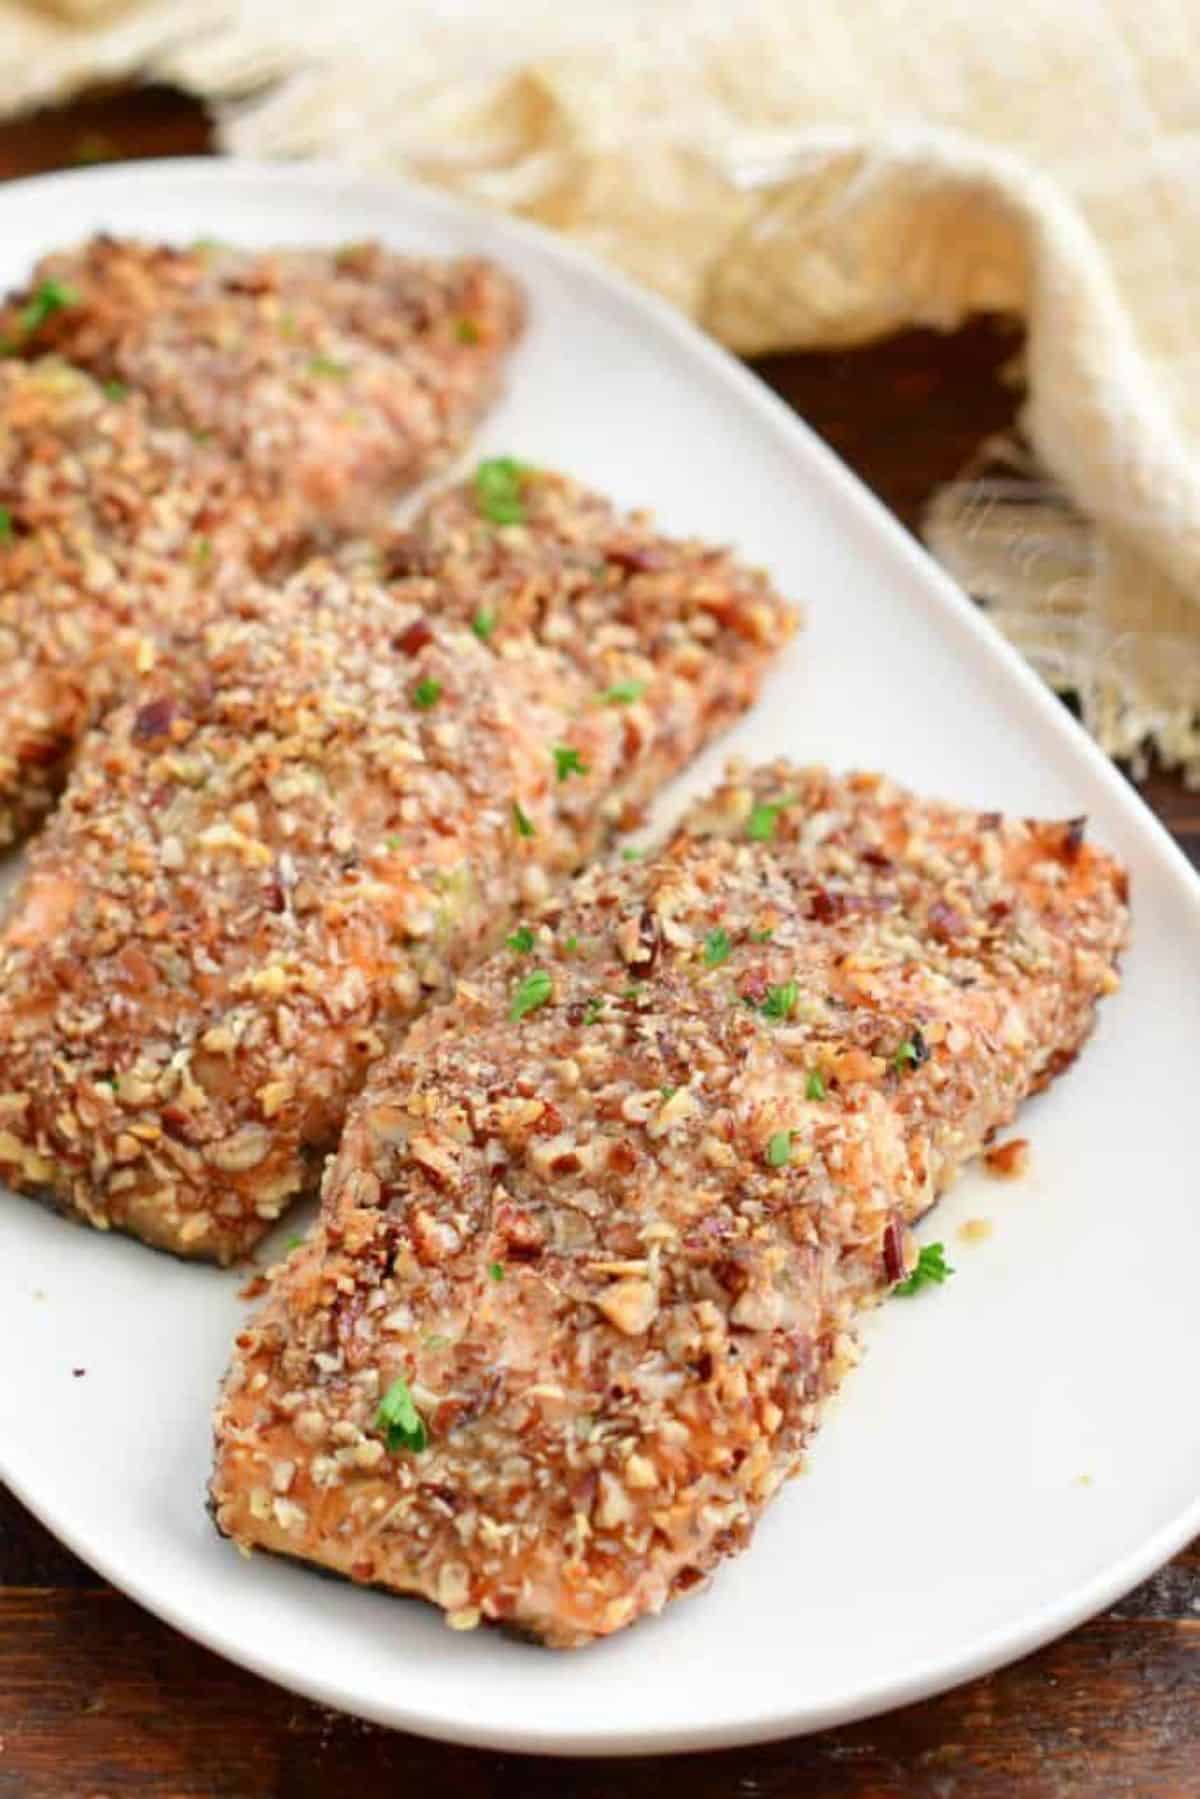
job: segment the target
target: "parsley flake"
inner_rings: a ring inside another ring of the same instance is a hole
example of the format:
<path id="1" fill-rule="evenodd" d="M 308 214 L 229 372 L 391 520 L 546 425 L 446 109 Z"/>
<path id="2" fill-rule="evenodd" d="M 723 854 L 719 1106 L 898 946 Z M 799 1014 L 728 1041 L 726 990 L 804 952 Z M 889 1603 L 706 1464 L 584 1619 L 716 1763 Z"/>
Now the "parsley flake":
<path id="1" fill-rule="evenodd" d="M 127 385 L 122 381 L 114 379 L 103 382 L 103 390 L 107 398 L 114 401 L 119 401 L 127 397 L 129 390 Z"/>
<path id="2" fill-rule="evenodd" d="M 782 1131 L 773 1134 L 769 1139 L 766 1152 L 767 1163 L 772 1167 L 777 1168 L 787 1164 L 791 1155 L 791 1131 Z"/>
<path id="3" fill-rule="evenodd" d="M 499 526 L 525 522 L 526 511 L 522 495 L 523 479 L 530 471 L 525 465 L 509 456 L 482 461 L 475 472 L 474 484 L 477 507 L 482 516 Z"/>
<path id="4" fill-rule="evenodd" d="M 509 1019 L 516 1021 L 549 1002 L 554 987 L 549 971 L 539 969 L 533 971 L 521 980 L 514 991 L 509 1010 Z"/>
<path id="5" fill-rule="evenodd" d="M 811 1101 L 822 1101 L 828 1097 L 828 1090 L 824 1079 L 818 1071 L 812 1071 L 807 1075 L 806 1086 L 806 1098 Z"/>
<path id="6" fill-rule="evenodd" d="M 79 293 L 69 284 L 50 278 L 43 281 L 33 293 L 18 315 L 18 328 L 22 338 L 27 338 L 35 332 L 50 318 L 60 311 L 76 305 L 79 300 Z"/>
<path id="7" fill-rule="evenodd" d="M 751 940 L 756 943 L 760 944 L 769 942 L 773 939 L 774 932 L 773 927 L 758 931 L 751 932 Z"/>
<path id="8" fill-rule="evenodd" d="M 477 344 L 480 339 L 479 329 L 474 320 L 468 317 L 461 317 L 455 321 L 454 329 L 456 340 L 462 344 L 473 345 Z"/>
<path id="9" fill-rule="evenodd" d="M 430 710 L 435 706 L 442 694 L 442 684 L 435 679 L 426 678 L 418 682 L 413 691 L 412 697 L 415 705 L 422 710 Z"/>
<path id="10" fill-rule="evenodd" d="M 799 994 L 798 985 L 794 980 L 768 988 L 766 997 L 760 1009 L 764 1017 L 773 1021 L 782 1021 L 790 1015 L 796 1004 Z"/>
<path id="11" fill-rule="evenodd" d="M 309 374 L 322 378 L 345 379 L 351 373 L 349 365 L 325 355 L 319 354 L 310 358 L 307 366 Z"/>
<path id="12" fill-rule="evenodd" d="M 621 850 L 622 859 L 627 862 L 635 862 L 641 859 L 644 852 L 639 846 L 623 846 Z"/>
<path id="13" fill-rule="evenodd" d="M 582 1022 L 585 1027 L 595 1024 L 599 1019 L 604 1009 L 604 998 L 594 996 L 588 1001 L 583 1014 Z"/>
<path id="14" fill-rule="evenodd" d="M 717 967 L 726 961 L 731 953 L 731 943 L 728 933 L 720 926 L 711 931 L 705 939 L 704 958 L 707 967 Z"/>
<path id="15" fill-rule="evenodd" d="M 0 507 L 0 543 L 8 543 L 12 541 L 14 535 L 12 518 L 9 509 L 5 507 Z"/>
<path id="16" fill-rule="evenodd" d="M 892 1059 L 892 1064 L 897 1073 L 902 1073 L 908 1068 L 918 1068 L 929 1058 L 929 1050 L 922 1033 L 918 1026 L 909 1037 L 900 1044 Z"/>
<path id="17" fill-rule="evenodd" d="M 394 1453 L 402 1449 L 418 1454 L 426 1448 L 428 1440 L 426 1425 L 415 1405 L 407 1383 L 403 1377 L 398 1377 L 389 1387 L 379 1405 L 375 1418 L 375 1428 L 384 1432 L 387 1449 Z"/>
<path id="18" fill-rule="evenodd" d="M 536 834 L 534 825 L 518 801 L 514 800 L 512 806 L 513 819 L 518 835 L 523 838 L 532 838 Z"/>
<path id="19" fill-rule="evenodd" d="M 285 1250 L 290 1253 L 300 1246 L 304 1242 L 304 1238 L 298 1234 L 291 1234 L 285 1241 Z"/>
<path id="20" fill-rule="evenodd" d="M 516 953 L 523 954 L 530 953 L 534 947 L 535 939 L 532 930 L 526 926 L 521 926 L 506 938 L 506 946 Z"/>
<path id="21" fill-rule="evenodd" d="M 555 746 L 552 753 L 555 761 L 557 779 L 560 783 L 566 781 L 573 773 L 584 777 L 588 772 L 588 767 L 583 763 L 579 749 L 567 746 Z"/>
<path id="22" fill-rule="evenodd" d="M 912 1296 L 928 1285 L 941 1284 L 956 1271 L 945 1261 L 944 1246 L 940 1241 L 920 1248 L 917 1262 L 909 1276 L 894 1287 L 894 1294 L 902 1296 Z"/>
<path id="23" fill-rule="evenodd" d="M 568 936 L 563 945 L 564 954 L 571 955 L 577 953 L 579 946 L 579 940 L 577 936 L 573 934 Z"/>
<path id="24" fill-rule="evenodd" d="M 496 613 L 481 609 L 473 617 L 471 623 L 471 630 L 481 642 L 488 642 L 496 627 L 497 619 Z"/>
<path id="25" fill-rule="evenodd" d="M 498 1261 L 494 1261 L 489 1264 L 488 1273 L 489 1279 L 495 1282 L 501 1282 L 505 1277 L 505 1270 L 502 1264 Z"/>
<path id="26" fill-rule="evenodd" d="M 598 695 L 599 703 L 610 705 L 621 705 L 634 703 L 644 695 L 647 687 L 647 681 L 634 679 L 613 684 Z"/>
<path id="27" fill-rule="evenodd" d="M 747 835 L 753 841 L 763 842 L 772 839 L 775 834 L 779 814 L 793 802 L 789 795 L 773 802 L 760 802 L 753 807 L 747 822 Z"/>

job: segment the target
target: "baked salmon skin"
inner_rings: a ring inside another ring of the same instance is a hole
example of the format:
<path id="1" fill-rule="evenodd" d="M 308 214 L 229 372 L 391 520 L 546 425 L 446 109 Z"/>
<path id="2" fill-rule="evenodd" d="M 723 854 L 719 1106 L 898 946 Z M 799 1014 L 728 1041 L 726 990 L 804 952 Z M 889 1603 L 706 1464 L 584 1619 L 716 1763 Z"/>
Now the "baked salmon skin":
<path id="1" fill-rule="evenodd" d="M 273 1272 L 265 1305 L 242 1331 L 216 1418 L 214 1520 L 242 1549 L 267 1549 L 437 1604 L 454 1628 L 500 1623 L 560 1648 L 584 1644 L 658 1611 L 746 1544 L 762 1508 L 799 1463 L 825 1400 L 854 1358 L 855 1316 L 913 1268 L 912 1224 L 1015 1110 L 1075 1057 L 1116 977 L 1127 926 L 1125 873 L 1072 823 L 1033 823 L 921 802 L 879 778 L 775 766 L 731 774 L 650 863 L 595 866 L 519 940 L 459 980 L 453 1001 L 426 1014 L 353 1105 L 313 1235 Z"/>
<path id="2" fill-rule="evenodd" d="M 118 385 L 103 386 L 58 359 L 0 363 L 0 846 L 14 841 L 46 812 L 61 785 L 68 756 L 84 730 L 136 677 L 154 668 L 175 629 L 223 609 L 231 586 L 240 593 L 250 572 L 266 573 L 299 551 L 304 538 L 292 508 L 254 499 L 230 459 L 178 429 L 154 425 L 142 400 Z"/>
<path id="3" fill-rule="evenodd" d="M 62 804 L 31 850 L 28 868 L 0 933 L 0 1179 L 44 1195 L 100 1228 L 119 1228 L 181 1253 L 229 1262 L 249 1250 L 296 1193 L 313 1184 L 371 1061 L 394 1043 L 411 1017 L 632 815 L 727 721 L 734 690 L 746 704 L 795 617 L 757 578 L 746 577 L 757 623 L 752 638 L 727 624 L 704 638 L 685 668 L 624 645 L 604 667 L 624 679 L 599 687 L 592 655 L 578 658 L 527 633 L 495 643 L 423 609 L 356 572 L 319 561 L 256 601 L 255 615 L 209 623 L 190 650 L 101 725 L 81 748 Z M 694 551 L 679 550 L 683 580 Z"/>
<path id="4" fill-rule="evenodd" d="M 213 243 L 181 248 L 102 235 L 41 259 L 30 282 L 0 313 L 0 339 L 12 355 L 52 349 L 104 379 L 116 379 L 143 393 L 154 415 L 218 443 L 245 465 L 271 496 L 290 495 L 334 530 L 370 523 L 400 493 L 452 457 L 496 395 L 505 358 L 522 328 L 525 302 L 513 278 L 479 257 L 441 260 L 400 255 L 371 242 L 330 250 L 245 251 Z"/>

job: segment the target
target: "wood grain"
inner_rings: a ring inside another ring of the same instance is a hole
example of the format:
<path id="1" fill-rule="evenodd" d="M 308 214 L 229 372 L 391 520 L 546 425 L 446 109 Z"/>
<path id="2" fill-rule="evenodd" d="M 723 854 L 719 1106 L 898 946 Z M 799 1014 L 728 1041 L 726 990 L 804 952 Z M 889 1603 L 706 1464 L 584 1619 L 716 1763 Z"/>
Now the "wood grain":
<path id="1" fill-rule="evenodd" d="M 368 1726 L 293 1698 L 192 1645 L 110 1593 L 31 1588 L 0 1593 L 0 1799 L 59 1799 L 66 1790 L 109 1795 L 322 1795 L 392 1791 L 500 1799 L 645 1799 L 808 1796 L 812 1799 L 927 1794 L 1078 1796 L 1176 1794 L 1200 1760 L 1200 1622 L 1110 1616 L 1037 1654 L 969 1687 L 866 1723 L 751 1750 L 610 1762 L 528 1758 L 437 1745 Z"/>
<path id="2" fill-rule="evenodd" d="M 1200 1794 L 1200 1543 L 1103 1616 L 1021 1663 L 944 1696 L 867 1723 L 767 1747 L 712 1755 L 620 1762 L 544 1760 L 449 1748 L 369 1727 L 289 1696 L 201 1650 L 108 1588 L 0 1489 L 0 1799 L 157 1794 L 245 1799 L 410 1792 L 431 1799 L 764 1799 L 918 1795 L 1082 1799 Z M 756 363 L 759 372 L 834 447 L 913 530 L 931 490 L 958 470 L 982 436 L 1011 422 L 1017 397 L 1000 375 L 1020 340 L 1011 324 L 986 318 L 949 337 L 914 331 L 852 354 L 776 356 Z M 164 89 L 103 96 L 0 128 L 0 179 L 104 157 L 201 153 L 211 137 L 201 107 Z M 1200 864 L 1200 798 L 1161 772 L 1139 786 L 1147 801 Z"/>

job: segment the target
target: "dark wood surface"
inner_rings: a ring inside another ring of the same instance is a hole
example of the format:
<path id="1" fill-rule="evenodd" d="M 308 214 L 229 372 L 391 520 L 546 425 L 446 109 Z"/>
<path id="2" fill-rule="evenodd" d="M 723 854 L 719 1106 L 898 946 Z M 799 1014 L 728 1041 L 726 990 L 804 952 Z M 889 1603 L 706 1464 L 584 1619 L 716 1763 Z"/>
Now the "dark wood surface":
<path id="1" fill-rule="evenodd" d="M 616 1799 L 770 1799 L 801 1793 L 820 1799 L 846 1795 L 1171 1795 L 1200 1793 L 1200 1543 L 1103 1617 L 1005 1671 L 884 1718 L 772 1746 L 700 1756 L 620 1762 L 544 1761 L 440 1746 L 366 1726 L 293 1697 L 233 1668 L 140 1611 L 59 1545 L 0 1488 L 0 1799 L 58 1799 L 62 1795 L 319 1795 L 412 1793 L 422 1799 Z M 1016 398 L 998 377 L 1017 341 L 1010 326 L 984 320 L 951 337 L 912 332 L 862 352 L 765 358 L 759 371 L 853 466 L 907 525 L 914 527 L 932 487 L 957 471 L 982 435 L 1009 422 Z M 176 94 L 147 90 L 95 100 L 0 128 L 0 178 L 107 158 L 199 152 L 210 142 L 203 111 Z M 1139 785 L 1148 802 L 1200 863 L 1200 799 L 1163 773 Z"/>

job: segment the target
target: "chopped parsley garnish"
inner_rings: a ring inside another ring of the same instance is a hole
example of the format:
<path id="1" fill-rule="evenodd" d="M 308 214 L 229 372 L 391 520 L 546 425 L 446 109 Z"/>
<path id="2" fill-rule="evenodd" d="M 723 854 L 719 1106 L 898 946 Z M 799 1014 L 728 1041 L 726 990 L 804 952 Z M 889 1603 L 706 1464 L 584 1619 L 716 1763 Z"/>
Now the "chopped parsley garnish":
<path id="1" fill-rule="evenodd" d="M 639 846 L 623 846 L 621 850 L 622 859 L 627 862 L 635 862 L 641 859 L 644 852 Z"/>
<path id="2" fill-rule="evenodd" d="M 381 1401 L 375 1416 L 375 1428 L 384 1432 L 387 1449 L 394 1453 L 402 1449 L 418 1454 L 426 1448 L 428 1439 L 425 1423 L 415 1405 L 404 1377 L 398 1377 L 390 1386 Z"/>
<path id="3" fill-rule="evenodd" d="M 770 987 L 760 1009 L 764 1017 L 773 1021 L 785 1020 L 791 1013 L 797 1001 L 799 992 L 797 983 L 793 980 L 779 985 Z"/>
<path id="4" fill-rule="evenodd" d="M 647 681 L 634 679 L 613 684 L 598 695 L 599 703 L 611 705 L 632 704 L 644 695 L 647 685 Z"/>
<path id="5" fill-rule="evenodd" d="M 568 936 L 563 945 L 564 953 L 571 955 L 575 954 L 579 948 L 579 940 L 577 936 L 573 934 Z"/>
<path id="6" fill-rule="evenodd" d="M 481 609 L 474 616 L 471 622 L 471 629 L 480 641 L 485 642 L 489 640 L 496 627 L 497 619 L 495 613 Z"/>
<path id="7" fill-rule="evenodd" d="M 385 840 L 385 845 L 389 852 L 395 853 L 399 851 L 403 848 L 403 838 L 398 834 L 389 834 Z"/>
<path id="8" fill-rule="evenodd" d="M 506 938 L 506 946 L 516 953 L 523 954 L 530 953 L 534 947 L 535 939 L 532 930 L 526 926 L 522 926 Z"/>
<path id="9" fill-rule="evenodd" d="M 936 1242 L 920 1248 L 917 1262 L 909 1276 L 894 1287 L 894 1295 L 909 1296 L 918 1293 L 924 1286 L 944 1283 L 955 1271 L 945 1260 L 943 1243 Z"/>
<path id="10" fill-rule="evenodd" d="M 512 807 L 513 819 L 518 835 L 523 838 L 532 838 L 536 834 L 534 825 L 521 806 L 519 802 L 514 800 Z"/>
<path id="11" fill-rule="evenodd" d="M 584 776 L 589 771 L 583 762 L 579 750 L 568 746 L 555 746 L 553 750 L 557 779 L 561 784 L 573 774 Z"/>
<path id="12" fill-rule="evenodd" d="M 67 283 L 50 278 L 43 281 L 33 293 L 18 315 L 18 327 L 22 337 L 27 337 L 34 333 L 51 317 L 60 311 L 76 305 L 79 299 L 77 291 Z"/>
<path id="13" fill-rule="evenodd" d="M 753 807 L 747 822 L 747 835 L 753 841 L 768 841 L 774 837 L 779 814 L 792 803 L 790 796 L 774 802 L 760 802 Z"/>
<path id="14" fill-rule="evenodd" d="M 442 694 L 442 684 L 434 678 L 423 678 L 416 686 L 413 691 L 413 702 L 420 710 L 429 710 L 435 706 Z"/>
<path id="15" fill-rule="evenodd" d="M 103 390 L 107 398 L 114 401 L 118 401 L 127 397 L 129 390 L 127 385 L 120 380 L 112 379 L 103 383 Z"/>
<path id="16" fill-rule="evenodd" d="M 325 378 L 344 379 L 350 374 L 349 365 L 319 353 L 310 359 L 308 365 L 308 372 L 312 375 Z"/>
<path id="17" fill-rule="evenodd" d="M 514 991 L 509 1010 L 510 1019 L 515 1021 L 546 1004 L 552 996 L 553 984 L 550 973 L 541 969 L 533 971 L 521 980 Z"/>
<path id="18" fill-rule="evenodd" d="M 593 997 L 587 1003 L 582 1020 L 583 1026 L 590 1026 L 598 1021 L 604 1009 L 605 1000 L 601 997 Z"/>
<path id="19" fill-rule="evenodd" d="M 812 1071 L 807 1075 L 806 1086 L 806 1098 L 811 1101 L 821 1101 L 827 1098 L 828 1090 L 824 1079 L 818 1071 Z"/>
<path id="20" fill-rule="evenodd" d="M 759 931 L 751 932 L 751 940 L 756 943 L 766 943 L 772 940 L 774 933 L 773 928 L 769 928 Z"/>
<path id="21" fill-rule="evenodd" d="M 499 1261 L 494 1261 L 489 1264 L 488 1273 L 489 1279 L 495 1282 L 501 1282 L 505 1277 L 505 1271 L 503 1266 Z"/>
<path id="22" fill-rule="evenodd" d="M 660 1087 L 660 1093 L 664 1101 L 671 1099 L 678 1090 L 677 1086 L 669 1085 L 664 1085 Z"/>
<path id="23" fill-rule="evenodd" d="M 479 512 L 492 523 L 503 525 L 523 523 L 527 515 L 522 495 L 523 478 L 530 472 L 525 465 L 509 456 L 482 461 L 477 469 L 474 480 L 476 500 Z"/>
<path id="24" fill-rule="evenodd" d="M 766 1160 L 771 1167 L 777 1168 L 789 1163 L 791 1152 L 791 1131 L 782 1131 L 772 1134 L 768 1142 L 766 1153 Z"/>
<path id="25" fill-rule="evenodd" d="M 921 1030 L 917 1027 L 909 1037 L 900 1044 L 892 1059 L 892 1065 L 898 1073 L 902 1073 L 908 1068 L 920 1067 L 928 1059 L 929 1051 Z"/>
<path id="26" fill-rule="evenodd" d="M 644 983 L 635 981 L 623 990 L 622 998 L 628 1001 L 636 1001 L 641 997 L 644 987 Z"/>
<path id="27" fill-rule="evenodd" d="M 7 543 L 12 541 L 14 535 L 11 514 L 8 508 L 0 506 L 0 543 Z"/>
<path id="28" fill-rule="evenodd" d="M 433 1332 L 426 1335 L 423 1340 L 425 1347 L 431 1350 L 439 1350 L 448 1347 L 452 1341 L 450 1337 L 442 1333 Z"/>
<path id="29" fill-rule="evenodd" d="M 304 1242 L 304 1238 L 298 1234 L 292 1234 L 285 1240 L 285 1250 L 289 1253 L 297 1248 Z"/>
<path id="30" fill-rule="evenodd" d="M 706 965 L 710 967 L 717 967 L 727 960 L 731 952 L 731 942 L 728 934 L 723 928 L 717 927 L 711 931 L 705 939 L 704 958 Z"/>
<path id="31" fill-rule="evenodd" d="M 474 320 L 468 317 L 461 317 L 455 321 L 455 336 L 458 342 L 470 345 L 478 344 L 480 335 L 478 328 Z"/>
<path id="32" fill-rule="evenodd" d="M 198 536 L 192 542 L 192 558 L 197 566 L 204 566 L 210 561 L 212 554 L 212 542 L 207 536 Z"/>

